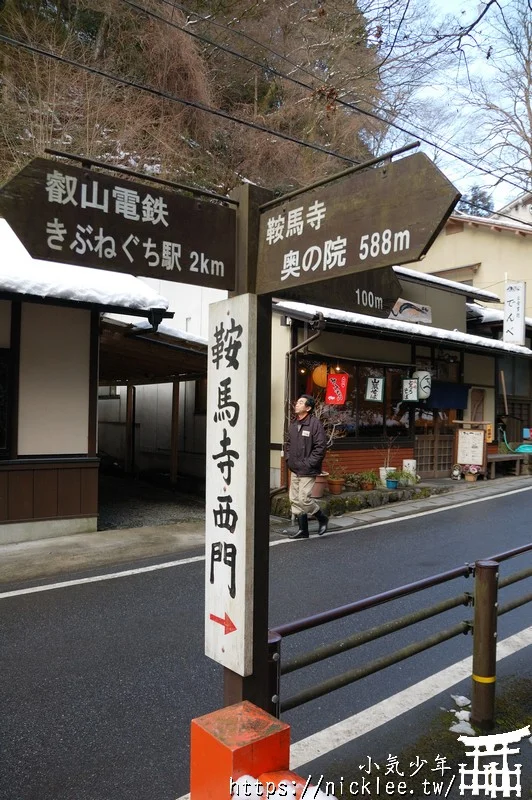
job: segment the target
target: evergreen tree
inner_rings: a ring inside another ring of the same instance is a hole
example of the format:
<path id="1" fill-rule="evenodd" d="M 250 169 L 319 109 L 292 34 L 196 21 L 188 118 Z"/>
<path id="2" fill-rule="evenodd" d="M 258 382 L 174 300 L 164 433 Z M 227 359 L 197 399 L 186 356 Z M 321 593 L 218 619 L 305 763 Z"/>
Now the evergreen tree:
<path id="1" fill-rule="evenodd" d="M 457 206 L 457 210 L 470 215 L 486 217 L 490 216 L 493 212 L 494 208 L 493 200 L 487 191 L 476 185 L 473 185 L 469 192 L 463 195 Z"/>

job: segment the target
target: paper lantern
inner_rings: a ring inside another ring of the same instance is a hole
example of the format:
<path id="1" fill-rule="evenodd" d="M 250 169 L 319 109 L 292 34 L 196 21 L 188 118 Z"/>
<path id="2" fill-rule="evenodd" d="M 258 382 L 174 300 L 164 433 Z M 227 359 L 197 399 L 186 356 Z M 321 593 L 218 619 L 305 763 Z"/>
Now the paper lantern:
<path id="1" fill-rule="evenodd" d="M 325 388 L 327 384 L 328 371 L 325 362 L 315 367 L 312 373 L 312 379 L 315 384 L 320 387 Z"/>
<path id="2" fill-rule="evenodd" d="M 429 397 L 431 393 L 431 374 L 427 371 L 420 370 L 414 372 L 412 376 L 413 378 L 418 380 L 418 399 L 425 399 Z"/>

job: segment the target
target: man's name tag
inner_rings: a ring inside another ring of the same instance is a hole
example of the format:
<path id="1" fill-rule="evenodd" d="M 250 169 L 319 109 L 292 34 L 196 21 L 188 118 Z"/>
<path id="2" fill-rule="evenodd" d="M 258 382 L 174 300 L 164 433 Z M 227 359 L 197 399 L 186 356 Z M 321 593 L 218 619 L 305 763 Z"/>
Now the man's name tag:
<path id="1" fill-rule="evenodd" d="M 306 430 L 302 431 L 302 436 L 307 437 L 311 436 L 310 435 L 310 431 Z"/>

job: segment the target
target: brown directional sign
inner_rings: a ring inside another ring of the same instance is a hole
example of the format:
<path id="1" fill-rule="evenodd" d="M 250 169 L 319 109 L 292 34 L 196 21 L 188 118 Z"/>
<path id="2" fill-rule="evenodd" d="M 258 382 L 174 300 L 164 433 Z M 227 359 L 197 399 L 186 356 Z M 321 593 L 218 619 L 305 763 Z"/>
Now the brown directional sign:
<path id="1" fill-rule="evenodd" d="M 35 258 L 220 289 L 233 290 L 235 282 L 235 255 L 236 211 L 232 208 L 160 190 L 151 186 L 37 157 L 0 190 L 0 211 L 31 255 Z"/>
<path id="2" fill-rule="evenodd" d="M 327 285 L 330 281 L 367 270 L 418 260 L 429 248 L 460 197 L 460 193 L 422 152 L 380 167 L 368 169 L 309 190 L 263 211 L 260 221 L 256 292 L 260 294 L 271 293 L 284 298 L 284 290 L 299 290 L 291 296 L 305 302 L 307 285 L 321 283 L 323 287 L 322 303 L 326 304 Z"/>
<path id="3" fill-rule="evenodd" d="M 304 286 L 304 302 L 322 306 L 384 318 L 388 318 L 401 293 L 401 285 L 391 266 L 362 272 L 328 281 L 326 286 L 322 283 L 314 283 Z M 301 302 L 301 290 L 298 286 L 282 290 L 282 298 Z"/>

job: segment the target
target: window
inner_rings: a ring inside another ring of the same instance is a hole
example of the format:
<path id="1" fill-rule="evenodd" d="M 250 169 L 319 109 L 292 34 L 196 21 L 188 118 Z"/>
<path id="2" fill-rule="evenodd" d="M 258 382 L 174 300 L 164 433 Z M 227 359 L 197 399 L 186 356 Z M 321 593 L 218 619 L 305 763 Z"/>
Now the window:
<path id="1" fill-rule="evenodd" d="M 297 361 L 297 394 L 309 393 L 315 396 L 318 401 L 324 401 L 327 375 L 341 372 L 348 374 L 348 380 L 345 405 L 325 405 L 322 414 L 327 421 L 329 427 L 334 424 L 346 440 L 380 440 L 385 435 L 409 437 L 412 404 L 402 400 L 402 380 L 409 377 L 409 369 L 405 367 L 380 366 L 340 360 L 334 361 L 305 356 Z M 376 400 L 366 399 L 366 389 L 368 382 L 376 378 L 384 381 L 384 389 L 381 400 L 379 394 Z"/>
<path id="2" fill-rule="evenodd" d="M 523 358 L 517 358 L 505 357 L 498 360 L 499 393 L 503 393 L 501 377 L 501 370 L 504 374 L 504 378 L 505 388 L 507 396 L 513 396 L 528 397 L 530 384 L 530 365 L 529 361 Z M 530 346 L 527 342 L 526 346 Z"/>

